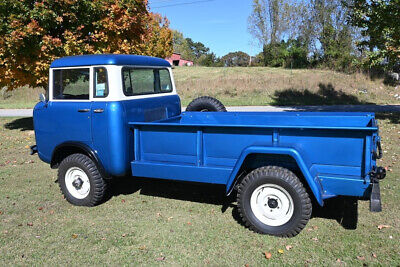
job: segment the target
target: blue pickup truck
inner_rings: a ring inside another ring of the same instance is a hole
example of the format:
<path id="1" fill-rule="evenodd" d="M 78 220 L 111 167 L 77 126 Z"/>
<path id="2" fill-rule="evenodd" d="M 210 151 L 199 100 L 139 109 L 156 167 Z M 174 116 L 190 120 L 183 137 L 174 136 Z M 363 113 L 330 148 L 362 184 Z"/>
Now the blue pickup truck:
<path id="1" fill-rule="evenodd" d="M 50 65 L 48 94 L 34 107 L 34 124 L 36 144 L 30 148 L 32 153 L 38 153 L 41 160 L 50 164 L 51 168 L 58 168 L 58 182 L 64 196 L 72 205 L 93 206 L 99 204 L 105 196 L 108 180 L 123 176 L 165 179 L 225 185 L 227 196 L 233 192 L 237 195 L 238 210 L 245 224 L 252 230 L 259 233 L 288 237 L 295 236 L 305 227 L 312 213 L 312 204 L 323 206 L 326 199 L 341 196 L 351 196 L 370 200 L 371 211 L 381 211 L 379 180 L 385 178 L 385 169 L 376 166 L 376 160 L 382 156 L 377 122 L 373 113 L 271 112 L 217 112 L 225 110 L 221 103 L 212 98 L 199 98 L 189 105 L 189 111 L 181 112 L 180 99 L 176 92 L 170 64 L 163 59 L 132 55 L 85 55 L 57 59 Z"/>

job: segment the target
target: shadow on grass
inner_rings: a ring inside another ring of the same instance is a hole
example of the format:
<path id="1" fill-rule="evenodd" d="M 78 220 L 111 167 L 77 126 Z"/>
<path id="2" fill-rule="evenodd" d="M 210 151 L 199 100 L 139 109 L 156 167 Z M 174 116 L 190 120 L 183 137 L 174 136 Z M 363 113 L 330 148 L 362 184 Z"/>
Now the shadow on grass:
<path id="1" fill-rule="evenodd" d="M 120 195 L 128 195 L 137 192 L 144 195 L 172 199 L 217 205 L 221 205 L 221 213 L 225 213 L 228 208 L 232 207 L 232 216 L 239 224 L 244 225 L 238 210 L 236 203 L 236 194 L 235 190 L 229 197 L 225 197 L 225 186 L 199 183 L 172 181 L 156 179 L 126 177 L 113 180 L 110 185 L 110 194 L 108 199 Z M 335 220 L 345 229 L 355 229 L 357 225 L 357 199 L 341 197 L 327 200 L 324 207 L 321 207 L 317 204 L 313 204 L 313 211 L 312 218 L 316 217 Z"/>
<path id="2" fill-rule="evenodd" d="M 33 118 L 31 117 L 27 117 L 25 118 L 21 118 L 17 119 L 5 124 L 4 127 L 9 130 L 14 130 L 27 131 L 32 130 L 34 129 L 33 124 Z"/>
<path id="3" fill-rule="evenodd" d="M 393 124 L 400 124 L 400 113 L 396 112 L 389 112 L 385 113 L 376 113 L 375 117 L 376 117 L 377 120 L 388 120 Z"/>
<path id="4" fill-rule="evenodd" d="M 225 197 L 225 186 L 201 183 L 175 181 L 147 178 L 127 177 L 122 178 L 117 178 L 111 181 L 110 188 L 110 197 L 114 196 L 131 194 L 139 191 L 139 193 L 144 195 L 161 197 L 171 199 L 175 199 L 194 202 L 219 205 L 223 205 L 223 213 L 234 200 L 232 197 Z M 229 205 L 226 208 L 225 205 Z"/>
<path id="5" fill-rule="evenodd" d="M 275 92 L 272 98 L 272 105 L 282 106 L 289 105 L 297 106 L 308 105 L 352 105 L 373 104 L 368 102 L 359 100 L 356 96 L 347 94 L 341 90 L 337 90 L 330 84 L 319 83 L 319 90 L 316 92 L 312 92 L 308 89 L 302 90 L 293 89 L 293 88 Z"/>
<path id="6" fill-rule="evenodd" d="M 317 203 L 313 205 L 313 209 L 312 218 L 316 217 L 320 218 L 331 219 L 336 220 L 344 229 L 353 230 L 357 228 L 358 216 L 358 199 L 353 197 L 341 197 L 343 196 L 325 200 L 324 201 L 324 206 L 320 207 Z"/>

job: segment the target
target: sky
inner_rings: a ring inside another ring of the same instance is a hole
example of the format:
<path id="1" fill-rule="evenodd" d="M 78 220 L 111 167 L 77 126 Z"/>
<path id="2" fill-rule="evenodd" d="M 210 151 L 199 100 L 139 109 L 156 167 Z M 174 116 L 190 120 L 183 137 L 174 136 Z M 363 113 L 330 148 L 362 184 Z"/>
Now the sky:
<path id="1" fill-rule="evenodd" d="M 209 50 L 220 57 L 230 52 L 241 51 L 245 52 L 251 55 L 255 55 L 261 51 L 261 49 L 249 33 L 247 20 L 251 12 L 251 0 L 149 0 L 151 11 L 166 16 L 170 22 L 170 28 L 177 30 L 183 33 L 185 37 L 188 37 L 197 42 L 201 42 L 211 49 Z"/>

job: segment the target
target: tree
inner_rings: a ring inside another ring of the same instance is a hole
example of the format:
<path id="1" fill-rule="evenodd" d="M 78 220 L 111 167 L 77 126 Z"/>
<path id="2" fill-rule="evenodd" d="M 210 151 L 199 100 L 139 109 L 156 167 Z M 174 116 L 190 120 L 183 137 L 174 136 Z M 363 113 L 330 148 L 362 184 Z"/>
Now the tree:
<path id="1" fill-rule="evenodd" d="M 0 5 L 0 56 L 0 87 L 6 86 L 9 90 L 23 85 L 36 86 L 46 86 L 49 64 L 55 59 L 63 56 L 84 54 L 105 53 L 144 54 L 153 56 L 164 57 L 172 54 L 172 33 L 168 26 L 168 21 L 159 15 L 149 12 L 146 0 L 44 0 L 40 1 L 22 0 L 18 1 L 10 0 L 1 0 Z"/>
<path id="2" fill-rule="evenodd" d="M 257 39 L 262 46 L 263 46 L 269 43 L 277 43 L 281 41 L 285 36 L 288 32 L 290 22 L 291 12 L 293 10 L 294 4 L 292 4 L 287 0 L 253 0 L 252 12 L 248 19 L 249 29 L 250 33 Z"/>
<path id="3" fill-rule="evenodd" d="M 249 66 L 250 62 L 250 57 L 247 53 L 240 51 L 236 52 L 233 52 L 229 53 L 221 58 L 222 63 L 223 61 L 224 66 L 228 67 L 239 66 L 243 67 L 245 66 Z"/>
<path id="4" fill-rule="evenodd" d="M 279 43 L 271 43 L 264 46 L 263 49 L 264 64 L 265 66 L 278 67 L 284 67 L 285 65 L 286 59 L 289 55 L 288 51 L 287 50 L 287 45 L 285 41 L 283 41 Z"/>
<path id="5" fill-rule="evenodd" d="M 202 66 L 220 66 L 219 59 L 215 54 L 210 52 L 210 49 L 200 42 L 196 42 L 189 38 L 185 38 L 183 34 L 179 31 L 173 30 L 173 48 L 175 53 L 180 53 L 183 59 L 192 60 L 196 64 Z"/>
<path id="6" fill-rule="evenodd" d="M 177 53 L 181 54 L 182 58 L 193 61 L 196 59 L 194 53 L 189 46 L 187 40 L 182 33 L 176 30 L 173 30 L 173 50 L 176 54 Z"/>
<path id="7" fill-rule="evenodd" d="M 351 12 L 350 16 L 352 24 L 360 28 L 363 39 L 358 42 L 358 47 L 367 52 L 368 65 L 373 67 L 381 65 L 386 60 L 388 64 L 384 68 L 391 69 L 400 62 L 400 24 L 399 20 L 400 16 L 400 0 L 374 0 L 368 1 L 354 0 L 354 3 L 347 5 L 351 8 Z"/>
<path id="8" fill-rule="evenodd" d="M 207 54 L 208 53 L 210 49 L 203 44 L 204 43 L 199 42 L 195 42 L 190 38 L 186 38 L 187 43 L 189 47 L 193 52 L 196 59 L 198 59 L 202 56 Z"/>
<path id="9" fill-rule="evenodd" d="M 307 45 L 302 38 L 297 38 L 299 39 L 292 39 L 288 40 L 287 45 L 288 56 L 285 60 L 285 67 L 288 68 L 305 68 L 311 65 L 310 64 L 308 57 L 308 50 Z"/>
<path id="10" fill-rule="evenodd" d="M 249 18 L 249 30 L 263 48 L 262 57 L 265 66 L 285 66 L 288 64 L 293 65 L 294 57 L 296 57 L 296 66 L 306 66 L 310 43 L 312 39 L 312 30 L 310 30 L 311 16 L 308 7 L 303 1 L 277 0 L 253 0 L 253 8 L 252 13 Z M 296 51 L 296 56 L 293 55 L 294 51 Z M 292 41 L 301 39 L 301 41 Z M 288 51 L 289 47 L 292 51 Z"/>
<path id="11" fill-rule="evenodd" d="M 264 64 L 268 66 L 301 66 L 305 67 L 310 65 L 310 58 L 315 58 L 317 65 L 339 70 L 346 70 L 352 66 L 352 62 L 356 59 L 357 52 L 354 41 L 358 32 L 348 21 L 349 9 L 346 4 L 353 0 L 311 0 L 307 1 L 303 0 L 253 0 L 253 10 L 249 20 L 249 30 L 262 46 L 263 50 Z"/>
<path id="12" fill-rule="evenodd" d="M 263 51 L 264 65 L 267 66 L 276 67 L 299 68 L 304 68 L 309 66 L 308 55 L 307 56 L 308 51 L 306 45 L 303 43 L 301 38 L 296 39 L 290 39 L 287 41 L 282 41 L 279 43 L 269 44 L 265 46 Z"/>
<path id="13" fill-rule="evenodd" d="M 203 55 L 197 60 L 197 64 L 198 64 L 201 66 L 205 66 L 210 67 L 214 66 L 215 67 L 221 67 L 222 65 L 221 60 L 213 53 L 208 53 L 204 55 Z"/>
<path id="14" fill-rule="evenodd" d="M 354 54 L 353 37 L 352 39 L 353 32 L 353 28 L 348 22 L 349 9 L 345 3 L 349 1 L 339 0 L 334 0 L 330 1 L 326 0 L 312 0 L 311 2 L 313 13 L 312 11 L 313 17 L 314 31 L 317 33 L 316 38 L 321 45 L 322 62 L 324 65 L 333 69 L 337 69 L 341 70 L 351 63 L 353 52 Z"/>

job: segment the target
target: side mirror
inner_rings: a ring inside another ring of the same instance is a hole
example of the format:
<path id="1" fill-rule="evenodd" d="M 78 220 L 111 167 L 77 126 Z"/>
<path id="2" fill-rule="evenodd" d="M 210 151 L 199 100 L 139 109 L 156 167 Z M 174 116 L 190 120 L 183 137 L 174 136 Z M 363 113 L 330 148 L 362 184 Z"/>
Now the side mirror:
<path id="1" fill-rule="evenodd" d="M 42 102 L 46 102 L 46 98 L 44 94 L 42 93 L 40 93 L 39 96 L 39 101 Z"/>

